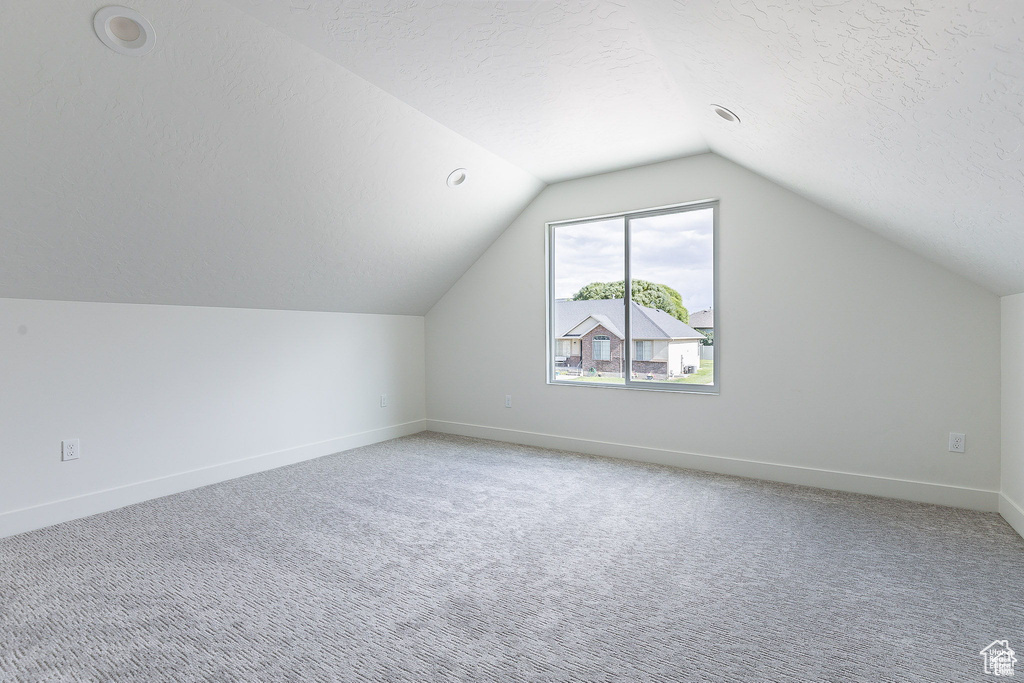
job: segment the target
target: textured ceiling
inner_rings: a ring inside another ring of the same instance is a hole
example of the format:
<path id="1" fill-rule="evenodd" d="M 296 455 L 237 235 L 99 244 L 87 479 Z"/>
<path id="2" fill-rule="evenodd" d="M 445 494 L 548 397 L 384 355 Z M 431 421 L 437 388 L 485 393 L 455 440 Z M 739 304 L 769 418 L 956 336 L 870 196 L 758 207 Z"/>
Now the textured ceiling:
<path id="1" fill-rule="evenodd" d="M 151 18 L 159 37 L 155 51 L 138 59 L 105 49 L 92 32 L 91 18 L 104 1 L 0 2 L 0 296 L 423 314 L 541 188 L 543 182 L 592 174 L 711 149 L 839 212 L 1002 294 L 1024 291 L 1024 2 L 991 0 L 686 0 L 483 1 L 479 0 L 121 0 Z M 707 109 L 712 101 L 732 107 L 744 121 L 727 125 Z M 470 168 L 470 180 L 455 191 L 443 181 L 455 167 Z"/>
<path id="2" fill-rule="evenodd" d="M 1024 291 L 1024 4 L 1021 0 L 732 0 L 725 2 L 630 0 L 662 58 L 693 102 L 725 102 L 743 118 L 738 127 L 703 120 L 701 128 L 712 149 L 1002 294 Z"/>
<path id="3" fill-rule="evenodd" d="M 228 0 L 360 74 L 449 127 L 549 182 L 711 149 L 849 217 L 1002 294 L 1024 291 L 1024 4 L 1019 0 L 714 0 L 571 0 L 555 2 L 449 0 Z M 744 121 L 739 127 L 724 123 L 707 108 L 712 101 L 734 108 Z"/>
<path id="4" fill-rule="evenodd" d="M 92 15 L 101 4 L 76 0 L 0 3 L 0 243 L 0 296 L 35 298 L 415 314 L 424 314 L 543 186 L 540 181 L 321 56 L 219 0 L 137 1 L 130 3 L 153 22 L 159 39 L 155 50 L 144 58 L 124 57 L 103 46 L 92 31 Z M 448 173 L 457 166 L 471 169 L 470 180 L 455 190 L 444 185 Z"/>
<path id="5" fill-rule="evenodd" d="M 673 77 L 652 51 L 651 44 L 631 10 L 622 3 L 599 0 L 540 1 L 432 0 L 227 0 L 339 63 L 437 120 L 546 181 L 551 182 L 708 151 L 707 145 L 684 108 Z"/>

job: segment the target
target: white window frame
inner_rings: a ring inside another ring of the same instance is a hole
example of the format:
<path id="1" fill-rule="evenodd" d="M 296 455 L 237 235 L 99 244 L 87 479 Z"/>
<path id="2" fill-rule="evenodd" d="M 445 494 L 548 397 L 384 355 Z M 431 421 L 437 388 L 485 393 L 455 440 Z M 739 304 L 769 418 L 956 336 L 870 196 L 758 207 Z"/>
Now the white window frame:
<path id="1" fill-rule="evenodd" d="M 607 335 L 596 335 L 591 339 L 592 349 L 592 360 L 597 361 L 611 361 L 611 338 Z M 596 343 L 597 341 L 605 342 L 604 346 L 607 351 L 607 357 L 598 357 L 596 353 L 597 348 Z"/>
<path id="2" fill-rule="evenodd" d="M 653 359 L 654 352 L 653 341 L 651 340 L 634 340 L 634 351 L 637 357 L 634 359 L 641 362 L 645 361 L 649 361 Z M 640 350 L 642 348 L 648 348 L 650 349 L 649 353 L 645 354 Z M 646 358 L 640 357 L 647 354 Z M 641 344 L 646 346 L 642 347 L 641 348 Z"/>
<path id="3" fill-rule="evenodd" d="M 568 358 L 572 356 L 572 339 L 556 339 L 556 346 L 555 353 L 556 357 L 563 357 Z M 559 349 L 559 345 L 563 345 L 569 350 L 565 353 L 561 353 Z"/>
<path id="4" fill-rule="evenodd" d="M 719 276 L 719 220 L 720 208 L 718 199 L 708 199 L 654 208 L 601 215 L 583 218 L 546 222 L 545 256 L 547 267 L 546 300 L 547 338 L 546 369 L 547 383 L 598 389 L 656 391 L 692 394 L 719 395 L 721 382 L 721 349 L 719 336 L 721 310 L 719 304 L 720 289 Z M 631 283 L 630 246 L 631 221 L 652 216 L 713 208 L 713 309 L 715 313 L 715 336 L 714 383 L 709 385 L 661 382 L 646 382 L 632 379 L 633 345 L 631 321 L 631 286 L 624 287 L 626 337 L 622 346 L 624 373 L 624 384 L 582 382 L 557 378 L 554 369 L 555 345 L 554 328 L 555 231 L 558 227 L 621 218 L 625 221 L 624 233 L 625 249 L 624 280 Z"/>

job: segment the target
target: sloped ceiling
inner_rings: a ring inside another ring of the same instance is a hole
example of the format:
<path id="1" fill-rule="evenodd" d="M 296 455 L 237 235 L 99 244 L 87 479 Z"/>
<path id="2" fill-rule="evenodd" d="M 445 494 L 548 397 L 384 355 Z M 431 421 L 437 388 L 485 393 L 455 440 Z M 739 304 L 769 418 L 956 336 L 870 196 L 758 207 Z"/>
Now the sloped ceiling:
<path id="1" fill-rule="evenodd" d="M 617 0 L 569 0 L 564 2 L 396 0 L 228 0 L 361 75 L 425 113 L 549 182 L 711 149 L 798 192 L 1002 294 L 1024 291 L 1024 4 L 1018 0 Z M 709 103 L 725 104 L 742 116 L 741 126 L 726 124 L 710 112 Z"/>
<path id="2" fill-rule="evenodd" d="M 157 27 L 158 47 L 142 59 L 117 55 L 92 34 L 91 17 L 104 1 L 0 2 L 0 296 L 423 314 L 548 181 L 552 182 L 712 150 L 803 194 L 1002 294 L 1024 291 L 1024 2 L 994 0 L 738 0 L 706 2 L 659 0 L 484 1 L 480 0 L 120 0 L 145 14 Z M 730 126 L 710 112 L 711 101 L 732 107 L 744 121 Z M 470 168 L 470 181 L 453 191 L 444 177 L 456 167 Z"/>
<path id="3" fill-rule="evenodd" d="M 1019 0 L 733 0 L 726 2 L 630 0 L 680 87 L 698 106 L 708 101 L 725 102 L 743 118 L 740 126 L 706 125 L 702 129 L 712 150 L 768 177 L 1004 295 L 1024 291 L 1024 3 Z"/>
<path id="4" fill-rule="evenodd" d="M 219 0 L 131 1 L 152 22 L 158 34 L 157 48 L 143 58 L 127 57 L 107 49 L 92 32 L 92 15 L 102 4 L 75 0 L 0 2 L 0 296 L 55 299 L 413 314 L 424 314 L 540 190 L 542 182 L 341 67 Z M 469 181 L 454 190 L 446 186 L 447 175 L 458 166 L 470 169 Z"/>
<path id="5" fill-rule="evenodd" d="M 601 0 L 540 1 L 422 0 L 227 0 L 397 96 L 438 121 L 547 181 L 552 182 L 708 151 L 707 145 L 684 105 L 672 74 L 658 57 L 633 11 L 620 3 Z"/>

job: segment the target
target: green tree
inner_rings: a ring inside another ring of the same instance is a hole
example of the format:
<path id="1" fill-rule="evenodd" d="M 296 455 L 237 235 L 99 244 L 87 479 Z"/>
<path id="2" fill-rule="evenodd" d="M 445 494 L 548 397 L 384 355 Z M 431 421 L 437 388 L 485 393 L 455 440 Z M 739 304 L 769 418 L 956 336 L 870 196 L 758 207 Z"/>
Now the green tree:
<path id="1" fill-rule="evenodd" d="M 634 302 L 643 306 L 662 310 L 683 322 L 688 323 L 688 310 L 683 306 L 681 294 L 674 289 L 666 285 L 643 280 L 633 279 L 631 289 L 631 297 Z M 624 280 L 615 282 L 597 282 L 588 284 L 579 290 L 571 299 L 575 300 L 612 299 L 619 299 L 624 298 Z"/>

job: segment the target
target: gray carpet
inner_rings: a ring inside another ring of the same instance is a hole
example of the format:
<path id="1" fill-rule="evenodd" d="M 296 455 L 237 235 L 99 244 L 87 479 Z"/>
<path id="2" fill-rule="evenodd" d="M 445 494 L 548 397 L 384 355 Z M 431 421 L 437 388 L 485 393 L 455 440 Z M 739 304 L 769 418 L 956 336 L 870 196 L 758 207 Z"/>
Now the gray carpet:
<path id="1" fill-rule="evenodd" d="M 7 681 L 430 681 L 438 680 L 723 681 L 986 680 L 979 651 L 998 637 L 1024 653 L 1024 543 L 999 516 L 425 433 L 141 504 L 0 541 L 0 679 Z"/>

